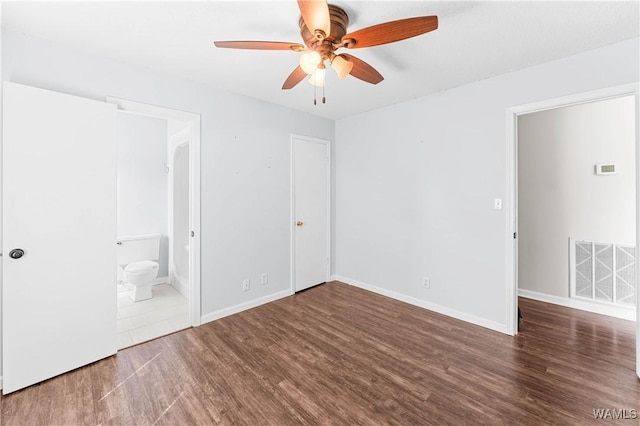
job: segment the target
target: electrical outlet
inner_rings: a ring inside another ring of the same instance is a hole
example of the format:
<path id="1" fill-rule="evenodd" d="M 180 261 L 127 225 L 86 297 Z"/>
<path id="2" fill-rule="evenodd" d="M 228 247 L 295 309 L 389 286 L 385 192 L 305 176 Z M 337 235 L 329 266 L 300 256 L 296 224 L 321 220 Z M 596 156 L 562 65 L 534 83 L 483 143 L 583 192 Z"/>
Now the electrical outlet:
<path id="1" fill-rule="evenodd" d="M 264 285 L 268 284 L 268 275 L 267 273 L 263 273 L 261 276 L 261 284 Z"/>
<path id="2" fill-rule="evenodd" d="M 428 289 L 430 288 L 430 278 L 428 277 L 423 277 L 423 287 L 424 287 Z"/>
<path id="3" fill-rule="evenodd" d="M 245 291 L 249 291 L 250 289 L 250 280 L 248 279 L 244 280 L 243 281 L 242 286 L 242 290 Z"/>

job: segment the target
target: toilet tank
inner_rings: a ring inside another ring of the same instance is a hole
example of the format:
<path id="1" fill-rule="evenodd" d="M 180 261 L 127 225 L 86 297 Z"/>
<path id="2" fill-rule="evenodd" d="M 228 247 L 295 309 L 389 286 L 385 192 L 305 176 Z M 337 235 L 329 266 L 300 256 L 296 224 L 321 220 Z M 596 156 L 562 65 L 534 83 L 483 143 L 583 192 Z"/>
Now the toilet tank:
<path id="1" fill-rule="evenodd" d="M 148 235 L 124 236 L 117 238 L 117 247 L 118 265 L 125 265 L 134 262 L 146 260 L 159 260 L 159 254 L 160 242 L 161 234 L 152 234 Z"/>

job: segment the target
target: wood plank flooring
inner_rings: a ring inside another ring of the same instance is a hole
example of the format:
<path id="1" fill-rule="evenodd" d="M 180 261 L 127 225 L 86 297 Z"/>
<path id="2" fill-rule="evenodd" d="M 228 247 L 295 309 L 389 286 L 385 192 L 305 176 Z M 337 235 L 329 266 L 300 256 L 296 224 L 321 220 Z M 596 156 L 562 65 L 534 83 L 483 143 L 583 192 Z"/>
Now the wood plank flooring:
<path id="1" fill-rule="evenodd" d="M 640 382 L 635 375 L 635 323 L 619 320 L 524 299 L 520 303 L 524 317 L 519 335 L 515 338 L 472 325 L 334 281 L 245 312 L 120 351 L 115 356 L 1 398 L 2 425 L 187 425 L 232 424 L 245 425 L 352 424 L 374 425 L 557 424 L 562 425 L 615 424 L 616 420 L 595 420 L 593 409 L 623 409 L 629 418 L 640 408 Z M 638 424 L 638 419 L 627 419 L 619 424 Z"/>

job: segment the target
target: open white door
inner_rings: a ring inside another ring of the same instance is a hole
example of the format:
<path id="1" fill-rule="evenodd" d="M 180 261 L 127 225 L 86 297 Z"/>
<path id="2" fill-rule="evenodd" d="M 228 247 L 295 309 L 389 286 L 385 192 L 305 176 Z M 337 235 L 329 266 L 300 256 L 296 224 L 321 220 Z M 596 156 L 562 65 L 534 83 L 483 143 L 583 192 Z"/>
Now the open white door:
<path id="1" fill-rule="evenodd" d="M 292 137 L 293 163 L 293 217 L 294 221 L 293 260 L 293 291 L 300 291 L 328 280 L 330 272 L 330 150 L 329 141 L 295 135 Z"/>
<path id="2" fill-rule="evenodd" d="M 9 393 L 114 354 L 117 347 L 116 300 L 116 106 L 105 103 L 11 83 L 5 83 L 3 96 L 2 209 L 3 240 L 2 245 L 2 303 L 3 393 Z"/>

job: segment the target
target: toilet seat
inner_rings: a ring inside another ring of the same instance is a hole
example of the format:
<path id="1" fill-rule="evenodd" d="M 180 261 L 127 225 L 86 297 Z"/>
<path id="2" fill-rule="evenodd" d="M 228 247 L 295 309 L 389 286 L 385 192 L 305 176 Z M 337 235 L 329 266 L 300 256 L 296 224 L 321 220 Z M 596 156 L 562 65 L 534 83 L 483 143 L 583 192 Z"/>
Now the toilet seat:
<path id="1" fill-rule="evenodd" d="M 124 269 L 125 274 L 134 274 L 146 272 L 152 269 L 156 269 L 160 266 L 157 262 L 153 261 L 145 260 L 147 261 L 141 261 L 133 262 L 127 265 Z"/>

